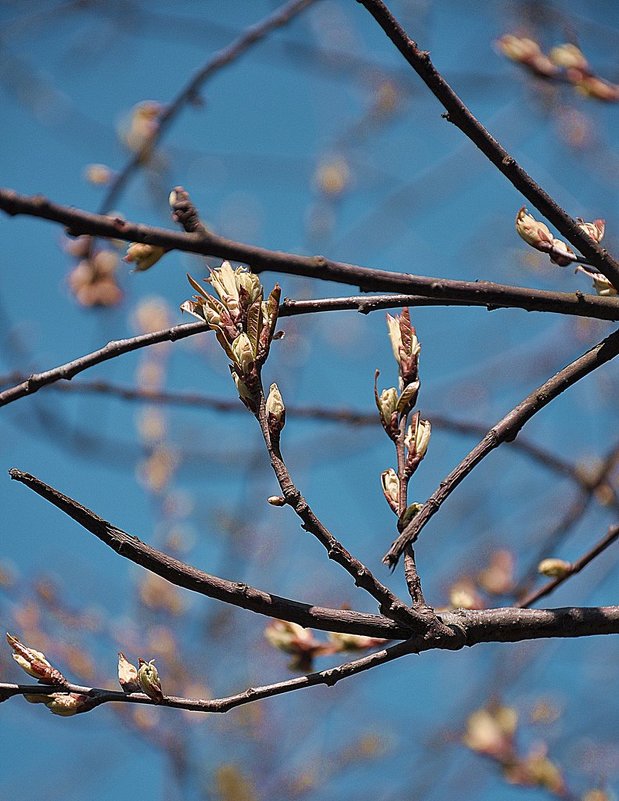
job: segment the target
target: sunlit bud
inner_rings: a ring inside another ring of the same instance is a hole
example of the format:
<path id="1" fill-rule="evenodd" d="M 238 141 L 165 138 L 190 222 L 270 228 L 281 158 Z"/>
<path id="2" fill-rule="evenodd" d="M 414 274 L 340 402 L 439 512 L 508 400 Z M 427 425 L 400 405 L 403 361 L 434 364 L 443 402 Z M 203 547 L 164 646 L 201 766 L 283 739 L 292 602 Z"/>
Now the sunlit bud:
<path id="1" fill-rule="evenodd" d="M 239 267 L 236 272 L 236 279 L 239 290 L 243 290 L 247 293 L 249 305 L 257 301 L 262 301 L 262 287 L 258 276 Z"/>
<path id="2" fill-rule="evenodd" d="M 545 576 L 555 578 L 563 578 L 569 574 L 572 567 L 570 563 L 564 560 L 556 558 L 548 558 L 541 561 L 538 566 L 538 572 Z"/>
<path id="3" fill-rule="evenodd" d="M 366 636 L 340 632 L 329 632 L 328 636 L 330 641 L 335 645 L 338 651 L 357 651 L 364 650 L 385 644 L 388 640 L 380 638 Z"/>
<path id="4" fill-rule="evenodd" d="M 104 185 L 110 182 L 113 172 L 108 166 L 101 164 L 89 164 L 85 169 L 84 174 L 88 182 L 94 185 Z"/>
<path id="5" fill-rule="evenodd" d="M 399 530 L 403 530 L 411 521 L 420 510 L 422 507 L 424 505 L 418 502 L 413 502 L 408 505 L 404 512 L 401 516 L 398 522 Z"/>
<path id="6" fill-rule="evenodd" d="M 242 375 L 247 375 L 251 370 L 254 364 L 255 357 L 251 342 L 246 333 L 240 333 L 231 344 L 231 349 L 234 360 Z"/>
<path id="7" fill-rule="evenodd" d="M 89 711 L 92 707 L 92 701 L 87 695 L 76 693 L 63 694 L 55 693 L 48 697 L 46 704 L 47 708 L 54 714 L 61 716 L 71 716 L 82 712 Z"/>
<path id="8" fill-rule="evenodd" d="M 221 267 L 212 269 L 208 280 L 216 291 L 230 312 L 236 312 L 239 307 L 239 296 L 235 272 L 228 261 L 222 263 Z"/>
<path id="9" fill-rule="evenodd" d="M 556 65 L 565 69 L 574 69 L 586 72 L 589 67 L 587 60 L 582 52 L 576 45 L 570 43 L 566 43 L 550 49 L 549 56 L 550 60 Z"/>
<path id="10" fill-rule="evenodd" d="M 139 692 L 141 688 L 138 678 L 138 671 L 135 665 L 134 665 L 128 661 L 123 653 L 119 651 L 118 668 L 118 675 L 119 683 L 123 691 L 127 693 L 135 692 Z"/>
<path id="11" fill-rule="evenodd" d="M 553 241 L 553 237 L 549 229 L 545 224 L 534 219 L 523 206 L 519 211 L 516 218 L 516 230 L 520 237 L 531 246 L 537 249 L 547 251 L 552 245 Z"/>
<path id="12" fill-rule="evenodd" d="M 168 203 L 171 209 L 175 209 L 174 208 L 179 199 L 179 192 L 175 189 L 174 189 L 169 193 L 168 202 Z"/>
<path id="13" fill-rule="evenodd" d="M 392 421 L 392 417 L 396 410 L 398 403 L 398 394 L 396 388 L 389 388 L 383 390 L 377 400 L 377 404 L 381 420 L 384 426 L 390 426 Z"/>
<path id="14" fill-rule="evenodd" d="M 154 664 L 154 660 L 147 662 L 140 657 L 138 671 L 138 680 L 142 691 L 157 703 L 161 703 L 164 698 L 162 691 L 160 679 L 158 672 Z"/>
<path id="15" fill-rule="evenodd" d="M 253 401 L 254 397 L 248 388 L 246 384 L 239 376 L 236 372 L 232 371 L 232 376 L 238 393 L 241 400 L 251 402 Z"/>
<path id="16" fill-rule="evenodd" d="M 276 383 L 272 383 L 270 387 L 269 394 L 266 401 L 266 409 L 268 417 L 269 428 L 272 435 L 279 435 L 285 424 L 285 408 L 281 394 Z"/>
<path id="17" fill-rule="evenodd" d="M 283 507 L 286 503 L 286 499 L 282 496 L 268 496 L 267 501 L 270 505 L 278 507 Z"/>
<path id="18" fill-rule="evenodd" d="M 418 355 L 420 351 L 420 346 L 414 329 L 411 324 L 407 309 L 405 309 L 402 314 L 395 316 L 388 314 L 386 315 L 389 335 L 394 356 L 397 362 L 401 365 L 404 359 L 410 359 Z"/>
<path id="19" fill-rule="evenodd" d="M 134 263 L 136 271 L 146 271 L 159 261 L 165 253 L 165 249 L 161 247 L 142 243 L 130 243 L 123 261 L 130 263 Z"/>
<path id="20" fill-rule="evenodd" d="M 43 653 L 30 648 L 26 646 L 16 637 L 7 633 L 6 638 L 14 653 L 12 654 L 13 658 L 17 663 L 27 674 L 45 684 L 54 684 L 61 685 L 67 683 L 63 675 L 51 665 Z"/>
<path id="21" fill-rule="evenodd" d="M 381 483 L 384 495 L 389 505 L 396 514 L 398 513 L 399 495 L 399 480 L 395 471 L 391 467 L 389 469 L 381 473 Z"/>
<path id="22" fill-rule="evenodd" d="M 605 221 L 601 219 L 597 219 L 591 222 L 586 222 L 579 219 L 578 224 L 579 228 L 593 240 L 598 243 L 602 240 L 605 232 Z"/>
<path id="23" fill-rule="evenodd" d="M 424 457 L 428 447 L 431 433 L 431 423 L 427 420 L 417 419 L 414 423 L 409 426 L 405 438 L 405 444 L 409 454 L 420 460 Z"/>
<path id="24" fill-rule="evenodd" d="M 452 587 L 449 594 L 449 602 L 452 607 L 458 609 L 474 609 L 478 607 L 476 596 L 468 587 L 457 585 Z"/>

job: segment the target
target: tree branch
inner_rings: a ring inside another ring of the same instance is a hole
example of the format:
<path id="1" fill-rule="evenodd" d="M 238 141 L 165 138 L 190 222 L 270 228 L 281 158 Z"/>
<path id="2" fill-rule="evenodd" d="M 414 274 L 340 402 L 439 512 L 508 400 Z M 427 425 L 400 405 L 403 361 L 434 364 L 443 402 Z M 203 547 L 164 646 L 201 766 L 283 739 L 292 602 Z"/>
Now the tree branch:
<path id="1" fill-rule="evenodd" d="M 41 196 L 26 197 L 8 189 L 0 189 L 0 209 L 11 215 L 26 214 L 66 225 L 68 235 L 89 235 L 157 245 L 169 250 L 176 250 L 237 261 L 249 265 L 254 272 L 270 271 L 357 286 L 363 291 L 414 293 L 433 302 L 409 296 L 392 305 L 463 305 L 484 306 L 490 309 L 503 308 L 520 308 L 530 311 L 540 311 L 619 321 L 619 299 L 612 297 L 600 297 L 579 292 L 571 293 L 553 292 L 503 285 L 485 281 L 460 281 L 373 269 L 331 260 L 322 256 L 309 257 L 261 248 L 226 239 L 210 232 L 189 234 L 168 229 L 149 226 L 56 204 Z M 379 300 L 347 298 L 331 300 L 330 309 L 355 308 L 362 312 L 389 307 L 387 298 Z M 290 311 L 286 312 L 284 303 L 281 315 L 314 312 L 317 301 L 289 301 Z"/>
<path id="2" fill-rule="evenodd" d="M 572 576 L 578 573 L 619 538 L 619 525 L 611 526 L 605 536 L 594 546 L 581 557 L 570 565 L 565 574 L 550 581 L 540 588 L 532 592 L 518 602 L 517 606 L 520 608 L 527 608 L 542 598 L 550 594 L 559 586 Z"/>
<path id="3" fill-rule="evenodd" d="M 347 610 L 324 608 L 281 597 L 258 589 L 241 582 L 235 582 L 216 577 L 182 562 L 154 548 L 111 524 L 74 500 L 32 475 L 13 468 L 9 472 L 11 478 L 22 483 L 69 516 L 121 556 L 141 566 L 180 587 L 266 616 L 292 621 L 304 626 L 329 631 L 340 631 L 390 639 L 402 639 L 410 636 L 410 628 L 394 622 L 386 617 Z"/>
<path id="4" fill-rule="evenodd" d="M 576 382 L 616 356 L 619 351 L 619 329 L 555 375 L 531 393 L 495 425 L 491 428 L 480 442 L 440 484 L 437 489 L 395 541 L 383 559 L 384 563 L 394 568 L 407 544 L 415 541 L 423 528 L 453 491 L 468 474 L 494 449 L 506 441 L 513 440 L 525 424 L 539 411 Z"/>
<path id="5" fill-rule="evenodd" d="M 575 247 L 580 251 L 598 271 L 605 275 L 614 286 L 619 287 L 619 263 L 603 248 L 580 229 L 578 222 L 565 212 L 527 173 L 474 116 L 433 65 L 428 52 L 420 50 L 415 42 L 406 33 L 393 16 L 382 0 L 358 0 L 371 14 L 401 54 L 447 111 L 446 119 L 454 124 L 478 147 L 491 162 L 557 229 Z"/>

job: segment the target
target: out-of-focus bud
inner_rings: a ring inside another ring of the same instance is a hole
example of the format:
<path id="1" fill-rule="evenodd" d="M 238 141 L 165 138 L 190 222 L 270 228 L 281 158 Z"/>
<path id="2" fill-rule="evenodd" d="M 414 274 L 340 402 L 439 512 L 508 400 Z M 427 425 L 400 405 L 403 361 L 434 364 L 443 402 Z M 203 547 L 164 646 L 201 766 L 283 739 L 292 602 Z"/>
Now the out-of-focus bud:
<path id="1" fill-rule="evenodd" d="M 333 643 L 337 651 L 342 651 L 346 652 L 353 651 L 359 651 L 384 645 L 388 640 L 381 638 L 372 637 L 347 633 L 337 632 L 329 632 L 328 636 L 330 641 Z"/>
<path id="2" fill-rule="evenodd" d="M 124 693 L 140 692 L 141 686 L 138 677 L 138 672 L 137 667 L 128 661 L 123 653 L 119 651 L 118 658 L 118 677 L 120 685 Z"/>
<path id="3" fill-rule="evenodd" d="M 581 266 L 577 266 L 576 270 L 583 273 L 592 280 L 593 287 L 598 295 L 603 296 L 616 296 L 619 292 L 603 274 L 594 272 L 593 273 Z"/>
<path id="4" fill-rule="evenodd" d="M 525 62 L 543 53 L 538 43 L 531 39 L 526 37 L 520 37 L 510 34 L 506 34 L 496 41 L 497 47 L 503 55 L 512 60 L 518 62 Z"/>
<path id="5" fill-rule="evenodd" d="M 157 670 L 154 664 L 154 659 L 147 662 L 140 658 L 138 661 L 139 665 L 137 674 L 139 683 L 142 691 L 157 703 L 161 703 L 165 699 L 162 691 L 160 678 Z"/>
<path id="6" fill-rule="evenodd" d="M 538 43 L 529 38 L 506 34 L 496 41 L 498 51 L 508 58 L 516 62 L 521 64 L 535 74 L 547 77 L 555 75 L 558 71 L 556 65 L 542 52 Z"/>
<path id="7" fill-rule="evenodd" d="M 26 646 L 16 637 L 7 632 L 6 637 L 8 643 L 14 651 L 13 658 L 17 663 L 27 674 L 36 679 L 43 684 L 66 685 L 67 681 L 63 675 L 55 668 L 51 665 L 43 653 L 35 650 Z"/>
<path id="8" fill-rule="evenodd" d="M 454 584 L 450 589 L 449 594 L 449 602 L 452 607 L 458 609 L 476 609 L 483 608 L 483 601 L 477 592 L 474 583 L 468 579 L 462 579 Z"/>
<path id="9" fill-rule="evenodd" d="M 493 705 L 487 708 L 481 708 L 472 713 L 467 720 L 466 729 L 463 739 L 464 744 L 473 751 L 490 756 L 501 761 L 509 757 L 513 751 L 513 739 L 517 725 L 517 714 L 514 708 L 498 705 Z"/>
<path id="10" fill-rule="evenodd" d="M 278 437 L 285 424 L 285 408 L 281 394 L 276 383 L 272 383 L 269 392 L 266 402 L 266 408 L 269 430 L 272 436 Z"/>
<path id="11" fill-rule="evenodd" d="M 248 375 L 254 365 L 255 357 L 251 342 L 246 333 L 241 333 L 236 338 L 231 345 L 232 352 L 235 363 L 239 369 L 241 375 Z"/>
<path id="12" fill-rule="evenodd" d="M 619 99 L 619 85 L 608 82 L 594 75 L 588 75 L 575 83 L 576 91 L 585 96 L 590 97 L 605 102 L 617 102 Z"/>
<path id="13" fill-rule="evenodd" d="M 164 107 L 159 102 L 149 100 L 138 103 L 132 110 L 125 128 L 121 133 L 123 141 L 130 150 L 136 153 L 141 152 L 142 161 L 147 161 L 151 154 L 153 141 L 159 127 L 159 119 Z"/>
<path id="14" fill-rule="evenodd" d="M 582 797 L 582 801 L 611 801 L 611 797 L 609 793 L 600 789 L 591 789 L 585 793 Z"/>
<path id="15" fill-rule="evenodd" d="M 565 43 L 551 49 L 549 53 L 549 58 L 555 65 L 568 70 L 578 70 L 586 73 L 589 69 L 589 65 L 583 53 L 576 45 L 569 43 Z"/>
<path id="16" fill-rule="evenodd" d="M 553 578 L 563 578 L 569 574 L 571 570 L 571 564 L 564 560 L 556 558 L 548 558 L 541 561 L 538 566 L 538 572 L 542 575 Z"/>
<path id="17" fill-rule="evenodd" d="M 268 496 L 267 501 L 270 505 L 278 507 L 282 507 L 286 505 L 286 499 L 282 496 Z"/>
<path id="18" fill-rule="evenodd" d="M 136 271 L 145 271 L 149 269 L 161 259 L 165 253 L 165 249 L 162 247 L 151 245 L 144 243 L 131 243 L 128 248 L 125 256 L 123 260 L 128 263 L 134 263 Z"/>
<path id="19" fill-rule="evenodd" d="M 385 498 L 393 511 L 398 515 L 399 493 L 399 480 L 397 475 L 393 468 L 389 468 L 389 469 L 381 473 L 381 484 Z"/>
<path id="20" fill-rule="evenodd" d="M 75 693 L 62 694 L 60 693 L 55 693 L 47 696 L 48 700 L 46 703 L 47 708 L 54 714 L 67 717 L 88 711 L 93 708 L 92 699 L 83 694 Z"/>
<path id="21" fill-rule="evenodd" d="M 308 671 L 312 669 L 313 657 L 333 653 L 337 650 L 334 645 L 322 643 L 315 638 L 311 629 L 305 629 L 297 623 L 275 619 L 265 628 L 264 636 L 273 647 L 286 653 L 294 655 L 289 667 L 294 670 Z"/>
<path id="22" fill-rule="evenodd" d="M 593 240 L 598 243 L 602 240 L 605 232 L 605 220 L 597 219 L 591 222 L 586 222 L 579 218 L 577 220 L 579 228 Z"/>
<path id="23" fill-rule="evenodd" d="M 477 577 L 477 581 L 482 589 L 488 593 L 494 595 L 502 595 L 507 594 L 513 590 L 514 584 L 514 559 L 513 554 L 508 550 L 504 549 L 500 549 L 491 553 L 487 567 L 481 570 Z"/>
<path id="24" fill-rule="evenodd" d="M 112 171 L 108 166 L 101 164 L 89 164 L 85 169 L 84 174 L 87 181 L 92 184 L 98 186 L 105 185 L 109 183 L 113 175 Z"/>
<path id="25" fill-rule="evenodd" d="M 319 190 L 326 195 L 333 197 L 341 195 L 349 184 L 350 178 L 350 172 L 347 162 L 342 158 L 338 158 L 323 162 L 317 169 L 314 180 Z"/>
<path id="26" fill-rule="evenodd" d="M 418 412 L 408 429 L 405 438 L 405 445 L 408 451 L 410 457 L 420 460 L 424 457 L 427 450 L 430 439 L 431 431 L 431 421 L 419 419 Z"/>

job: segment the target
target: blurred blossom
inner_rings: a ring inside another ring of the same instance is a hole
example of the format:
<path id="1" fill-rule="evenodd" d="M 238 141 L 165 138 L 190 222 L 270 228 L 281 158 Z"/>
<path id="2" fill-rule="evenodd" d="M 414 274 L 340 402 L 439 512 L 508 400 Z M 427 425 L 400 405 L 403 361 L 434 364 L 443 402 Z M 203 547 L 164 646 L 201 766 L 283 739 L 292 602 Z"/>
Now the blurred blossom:
<path id="1" fill-rule="evenodd" d="M 323 194 L 333 197 L 341 195 L 348 187 L 350 180 L 350 170 L 346 161 L 342 158 L 334 158 L 320 164 L 314 177 L 315 184 Z"/>
<path id="2" fill-rule="evenodd" d="M 151 491 L 157 493 L 162 492 L 170 481 L 174 473 L 178 460 L 176 453 L 165 447 L 156 447 L 147 459 L 141 462 L 138 466 L 138 472 L 141 482 Z"/>
<path id="3" fill-rule="evenodd" d="M 107 165 L 101 164 L 90 164 L 86 166 L 84 173 L 86 180 L 93 185 L 100 186 L 108 184 L 111 180 L 114 173 Z"/>
<path id="4" fill-rule="evenodd" d="M 185 608 L 185 604 L 178 588 L 158 575 L 148 572 L 141 582 L 139 588 L 139 596 L 142 603 L 150 609 L 166 612 L 175 616 L 181 615 Z"/>
<path id="5" fill-rule="evenodd" d="M 119 136 L 128 149 L 136 153 L 141 152 L 141 161 L 148 161 L 153 152 L 149 145 L 159 129 L 159 118 L 164 109 L 163 105 L 156 101 L 148 100 L 139 103 L 133 107 L 128 118 L 121 125 L 119 129 Z"/>
<path id="6" fill-rule="evenodd" d="M 134 325 L 139 333 L 150 333 L 169 328 L 172 324 L 169 306 L 164 299 L 157 297 L 150 297 L 140 302 L 133 314 Z"/>
<path id="7" fill-rule="evenodd" d="M 78 303 L 86 307 L 101 306 L 105 307 L 117 305 L 122 299 L 122 292 L 116 280 L 116 276 L 119 259 L 117 254 L 110 250 L 102 250 L 87 258 L 83 258 L 68 275 L 69 286 Z"/>
<path id="8" fill-rule="evenodd" d="M 514 558 L 512 553 L 504 548 L 493 552 L 490 557 L 487 567 L 482 570 L 477 576 L 477 580 L 481 588 L 490 594 L 495 595 L 502 595 L 510 593 L 514 586 Z"/>
<path id="9" fill-rule="evenodd" d="M 166 418 L 163 412 L 158 408 L 153 406 L 149 406 L 139 412 L 137 416 L 137 420 L 138 430 L 140 438 L 144 443 L 151 444 L 162 441 L 166 434 Z"/>

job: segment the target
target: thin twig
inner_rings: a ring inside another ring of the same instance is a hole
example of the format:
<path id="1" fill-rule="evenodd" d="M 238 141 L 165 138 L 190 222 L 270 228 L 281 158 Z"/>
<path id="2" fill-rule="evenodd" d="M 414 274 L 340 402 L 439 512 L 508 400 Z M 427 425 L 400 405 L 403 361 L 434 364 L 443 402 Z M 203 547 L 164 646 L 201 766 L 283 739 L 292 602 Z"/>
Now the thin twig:
<path id="1" fill-rule="evenodd" d="M 234 695 L 216 699 L 194 699 L 171 696 L 165 696 L 161 702 L 155 702 L 148 695 L 141 693 L 128 693 L 69 684 L 61 688 L 57 686 L 27 685 L 0 683 L 0 701 L 16 695 L 63 693 L 76 693 L 87 696 L 93 703 L 89 704 L 88 710 L 103 703 L 116 702 L 143 704 L 189 710 L 199 712 L 224 713 L 236 707 L 263 699 L 321 684 L 332 686 L 342 679 L 349 677 L 419 650 L 415 641 L 406 641 L 373 653 L 328 669 L 264 686 L 251 687 L 240 693 Z"/>
<path id="2" fill-rule="evenodd" d="M 485 128 L 474 116 L 433 65 L 428 52 L 420 50 L 417 45 L 404 31 L 382 0 L 358 0 L 371 14 L 401 54 L 447 111 L 446 119 L 455 125 L 478 147 L 491 162 L 558 230 L 578 250 L 615 286 L 619 287 L 619 264 L 605 249 L 584 233 L 576 221 L 547 194 Z"/>
<path id="3" fill-rule="evenodd" d="M 581 557 L 570 565 L 565 574 L 550 581 L 537 590 L 532 592 L 517 603 L 518 608 L 527 608 L 542 598 L 548 595 L 572 576 L 578 573 L 600 554 L 619 538 L 619 526 L 612 526 L 607 533 L 597 544 Z"/>
<path id="4" fill-rule="evenodd" d="M 619 301 L 612 297 L 600 297 L 579 292 L 571 293 L 551 292 L 520 287 L 512 287 L 485 281 L 460 281 L 373 269 L 331 260 L 322 256 L 309 257 L 261 248 L 219 237 L 211 232 L 191 234 L 134 223 L 118 218 L 86 212 L 72 207 L 58 205 L 41 196 L 26 197 L 8 189 L 0 189 L 0 209 L 11 215 L 26 214 L 66 225 L 69 235 L 89 235 L 158 245 L 168 250 L 177 250 L 241 262 L 250 266 L 254 272 L 269 271 L 303 276 L 361 287 L 363 291 L 378 292 L 414 293 L 430 300 L 425 301 L 411 296 L 392 305 L 469 305 L 489 308 L 518 308 L 533 311 L 558 313 L 609 320 L 619 320 Z M 389 308 L 389 299 L 378 300 L 346 298 L 332 300 L 330 309 L 356 308 L 363 312 L 379 308 Z M 289 301 L 290 310 L 281 314 L 313 313 L 317 301 Z"/>
<path id="5" fill-rule="evenodd" d="M 619 329 L 578 358 L 531 393 L 495 425 L 491 428 L 480 442 L 440 484 L 437 489 L 391 546 L 383 561 L 392 568 L 396 565 L 408 542 L 414 542 L 423 528 L 453 491 L 468 474 L 493 450 L 504 442 L 514 439 L 527 421 L 569 387 L 616 356 L 619 351 Z"/>
<path id="6" fill-rule="evenodd" d="M 378 603 L 382 614 L 404 625 L 408 625 L 414 632 L 429 632 L 437 626 L 440 630 L 444 628 L 436 616 L 428 612 L 421 613 L 408 607 L 372 574 L 368 568 L 345 549 L 339 541 L 321 522 L 314 513 L 308 503 L 294 483 L 282 456 L 279 445 L 270 434 L 265 398 L 261 391 L 258 409 L 256 416 L 261 429 L 271 464 L 286 503 L 293 509 L 302 522 L 302 527 L 316 538 L 326 550 L 329 558 L 339 564 L 353 577 L 355 584 L 368 592 Z"/>

